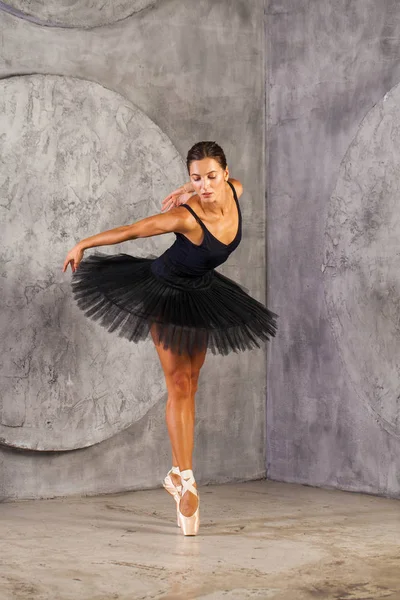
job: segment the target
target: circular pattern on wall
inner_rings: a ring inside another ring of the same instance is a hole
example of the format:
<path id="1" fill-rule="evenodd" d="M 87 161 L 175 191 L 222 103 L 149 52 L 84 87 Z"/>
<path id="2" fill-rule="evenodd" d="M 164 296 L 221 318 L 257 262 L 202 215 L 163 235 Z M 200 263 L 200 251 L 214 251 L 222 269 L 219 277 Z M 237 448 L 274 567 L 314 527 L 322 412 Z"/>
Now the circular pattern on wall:
<path id="1" fill-rule="evenodd" d="M 111 24 L 135 14 L 146 8 L 154 6 L 158 0 L 32 0 L 9 0 L 0 3 L 0 7 L 18 16 L 27 18 L 37 23 L 50 26 L 75 27 L 82 27 L 89 28 Z"/>
<path id="2" fill-rule="evenodd" d="M 400 437 L 400 199 L 400 86 L 395 86 L 366 116 L 342 163 L 335 191 L 331 197 L 325 232 L 325 258 L 324 263 L 326 300 L 334 333 L 345 365 L 356 390 L 385 429 L 393 435 Z"/>
<path id="3" fill-rule="evenodd" d="M 2 227 L 0 242 L 0 336 L 2 349 L 0 364 L 0 443 L 37 450 L 67 450 L 91 445 L 107 438 L 138 420 L 165 395 L 164 377 L 151 341 L 134 344 L 88 319 L 76 305 L 71 292 L 71 271 L 61 272 L 65 256 L 78 240 L 108 229 L 133 222 L 160 211 L 161 200 L 187 178 L 184 162 L 168 138 L 143 112 L 119 95 L 91 82 L 70 78 L 37 75 L 6 79 L 1 82 L 0 107 L 0 212 Z M 175 238 L 170 234 L 86 250 L 85 255 L 100 250 L 111 254 L 122 252 L 140 256 L 159 255 Z"/>

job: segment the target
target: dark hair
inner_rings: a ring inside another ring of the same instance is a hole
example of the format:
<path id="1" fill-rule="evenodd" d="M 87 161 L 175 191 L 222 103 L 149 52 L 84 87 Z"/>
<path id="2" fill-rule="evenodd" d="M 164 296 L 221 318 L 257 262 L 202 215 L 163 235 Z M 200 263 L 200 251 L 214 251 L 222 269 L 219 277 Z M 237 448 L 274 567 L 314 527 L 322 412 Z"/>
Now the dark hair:
<path id="1" fill-rule="evenodd" d="M 227 165 L 225 154 L 223 150 L 216 142 L 212 141 L 202 141 L 193 145 L 188 152 L 186 161 L 188 172 L 190 172 L 190 166 L 191 162 L 204 159 L 205 158 L 214 158 L 220 165 L 224 170 Z"/>

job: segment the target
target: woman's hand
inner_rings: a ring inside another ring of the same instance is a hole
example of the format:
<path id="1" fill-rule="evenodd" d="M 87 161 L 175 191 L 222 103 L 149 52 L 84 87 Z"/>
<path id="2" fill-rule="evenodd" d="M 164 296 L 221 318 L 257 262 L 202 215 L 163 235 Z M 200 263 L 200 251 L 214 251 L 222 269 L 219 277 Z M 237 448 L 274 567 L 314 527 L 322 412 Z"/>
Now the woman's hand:
<path id="1" fill-rule="evenodd" d="M 184 184 L 184 185 L 170 193 L 162 202 L 162 212 L 170 210 L 172 208 L 177 207 L 185 203 L 192 197 L 194 190 L 193 186 L 189 183 Z"/>
<path id="2" fill-rule="evenodd" d="M 68 253 L 63 266 L 63 272 L 65 272 L 69 264 L 71 265 L 71 269 L 74 273 L 77 268 L 83 257 L 84 251 L 78 243 Z"/>

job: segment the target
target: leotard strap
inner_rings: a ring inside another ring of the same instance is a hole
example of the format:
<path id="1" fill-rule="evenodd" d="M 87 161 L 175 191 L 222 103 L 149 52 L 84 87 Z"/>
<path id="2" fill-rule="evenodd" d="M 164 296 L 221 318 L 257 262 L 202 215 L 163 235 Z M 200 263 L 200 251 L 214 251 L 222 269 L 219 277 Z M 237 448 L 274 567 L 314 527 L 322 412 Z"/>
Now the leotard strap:
<path id="1" fill-rule="evenodd" d="M 181 206 L 183 206 L 192 214 L 195 219 L 201 226 L 204 230 L 207 230 L 206 226 L 197 214 L 190 206 L 186 204 L 182 204 Z"/>
<path id="2" fill-rule="evenodd" d="M 238 204 L 238 199 L 235 188 L 232 183 L 228 180 L 227 181 L 227 182 L 230 186 L 233 192 L 234 198 L 237 204 Z"/>
<path id="3" fill-rule="evenodd" d="M 203 230 L 205 234 L 210 232 L 207 227 L 197 214 L 192 208 L 192 207 L 187 204 L 182 204 L 193 216 L 198 223 L 199 223 Z M 232 189 L 236 205 L 237 205 L 239 223 L 238 228 L 238 234 L 240 229 L 241 219 L 241 213 L 237 195 L 235 189 L 233 185 L 230 181 L 227 181 Z M 230 243 L 232 244 L 234 240 Z M 211 234 L 214 238 L 213 234 Z M 217 241 L 219 241 L 216 237 Z"/>

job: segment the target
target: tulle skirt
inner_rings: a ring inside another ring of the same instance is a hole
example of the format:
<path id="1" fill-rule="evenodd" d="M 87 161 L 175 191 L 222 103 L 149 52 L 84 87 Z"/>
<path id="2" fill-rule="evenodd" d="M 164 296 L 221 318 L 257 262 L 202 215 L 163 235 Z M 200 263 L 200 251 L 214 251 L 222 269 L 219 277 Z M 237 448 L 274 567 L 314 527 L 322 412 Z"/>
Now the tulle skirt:
<path id="1" fill-rule="evenodd" d="M 158 276 L 152 266 L 156 259 L 135 257 L 128 254 L 109 255 L 98 253 L 84 258 L 72 276 L 72 291 L 78 306 L 86 316 L 97 322 L 109 331 L 136 343 L 152 335 L 155 341 L 175 353 L 192 355 L 207 348 L 214 354 L 227 354 L 257 347 L 276 334 L 278 316 L 248 294 L 246 290 L 232 280 L 213 270 L 203 285 L 192 285 L 182 286 L 182 278 L 171 276 L 167 280 Z"/>

